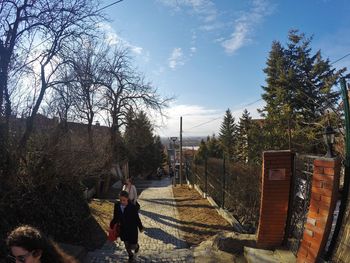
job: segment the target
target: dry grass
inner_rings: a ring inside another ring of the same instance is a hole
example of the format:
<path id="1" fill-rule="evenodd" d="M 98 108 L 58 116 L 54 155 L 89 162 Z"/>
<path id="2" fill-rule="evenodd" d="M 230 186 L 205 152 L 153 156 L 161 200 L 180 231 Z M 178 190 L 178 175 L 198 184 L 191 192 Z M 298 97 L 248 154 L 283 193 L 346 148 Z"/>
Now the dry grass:
<path id="1" fill-rule="evenodd" d="M 102 229 L 106 232 L 108 231 L 110 222 L 112 219 L 113 215 L 114 203 L 107 200 L 97 199 L 93 199 L 89 204 L 90 209 L 91 213 L 95 219 Z"/>
<path id="2" fill-rule="evenodd" d="M 182 230 L 185 236 L 184 236 L 189 245 L 196 245 L 216 234 L 220 231 L 227 230 L 231 231 L 232 229 L 231 225 L 217 213 L 217 212 L 206 199 L 202 198 L 196 190 L 190 189 L 186 186 L 179 187 L 173 187 L 174 197 L 175 197 L 180 219 L 182 223 Z"/>

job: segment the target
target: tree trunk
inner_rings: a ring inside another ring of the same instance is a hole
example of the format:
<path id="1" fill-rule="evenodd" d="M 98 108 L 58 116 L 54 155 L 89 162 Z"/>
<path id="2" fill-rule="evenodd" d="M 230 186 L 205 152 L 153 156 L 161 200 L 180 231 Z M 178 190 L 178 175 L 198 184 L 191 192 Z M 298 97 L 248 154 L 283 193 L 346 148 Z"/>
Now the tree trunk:
<path id="1" fill-rule="evenodd" d="M 8 177 L 10 172 L 10 168 L 9 165 L 10 161 L 10 157 L 9 152 L 10 152 L 8 140 L 9 140 L 9 125 L 11 113 L 11 104 L 8 91 L 8 72 L 9 62 L 8 55 L 5 48 L 1 44 L 0 49 L 1 53 L 0 60 L 0 174 L 4 179 Z"/>
<path id="2" fill-rule="evenodd" d="M 19 155 L 18 157 L 23 158 L 26 151 L 28 139 L 29 139 L 34 127 L 34 121 L 40 106 L 45 94 L 47 88 L 47 84 L 45 78 L 45 70 L 43 64 L 41 67 L 41 88 L 40 92 L 33 109 L 31 115 L 27 118 L 26 123 L 26 128 L 24 133 L 19 143 L 17 151 Z"/>
<path id="3" fill-rule="evenodd" d="M 90 150 L 93 150 L 94 146 L 93 139 L 92 122 L 92 120 L 90 121 L 89 119 L 87 127 L 88 133 L 88 145 L 89 143 Z"/>
<path id="4" fill-rule="evenodd" d="M 288 118 L 288 140 L 289 150 L 291 150 L 292 139 L 291 132 L 290 118 Z"/>

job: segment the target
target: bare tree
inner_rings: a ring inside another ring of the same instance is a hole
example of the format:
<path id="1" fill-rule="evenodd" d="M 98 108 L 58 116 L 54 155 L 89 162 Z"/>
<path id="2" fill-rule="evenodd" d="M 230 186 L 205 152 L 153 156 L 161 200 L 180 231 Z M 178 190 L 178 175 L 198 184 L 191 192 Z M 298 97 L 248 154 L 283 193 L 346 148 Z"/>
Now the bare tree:
<path id="1" fill-rule="evenodd" d="M 49 101 L 47 102 L 49 110 L 54 117 L 59 117 L 60 122 L 67 132 L 68 126 L 68 120 L 73 118 L 73 109 L 74 102 L 73 95 L 74 87 L 72 83 L 72 75 L 66 72 L 62 77 L 62 83 L 55 86 L 52 93 L 49 97 Z"/>
<path id="2" fill-rule="evenodd" d="M 70 43 L 84 36 L 92 33 L 95 29 L 94 23 L 96 16 L 95 7 L 90 0 L 63 1 L 58 0 L 56 1 L 46 1 L 41 5 L 45 6 L 49 4 L 51 12 L 43 18 L 44 22 L 39 31 L 47 38 L 38 54 L 33 60 L 33 68 L 37 62 L 38 72 L 36 73 L 40 81 L 40 85 L 38 94 L 34 101 L 30 116 L 27 118 L 26 129 L 19 144 L 18 149 L 22 152 L 25 150 L 27 141 L 33 129 L 34 119 L 39 109 L 47 89 L 63 82 L 58 77 L 57 71 L 66 64 L 63 54 L 70 51 Z"/>
<path id="3" fill-rule="evenodd" d="M 150 109 L 162 112 L 162 109 L 167 106 L 170 98 L 162 98 L 156 89 L 151 84 L 146 82 L 143 76 L 134 69 L 131 64 L 131 60 L 126 49 L 119 49 L 117 48 L 106 61 L 105 77 L 103 85 L 105 89 L 104 94 L 104 106 L 111 118 L 111 146 L 113 151 L 112 162 L 119 162 L 119 154 L 117 138 L 121 128 L 126 124 L 126 120 L 130 112 L 137 112 L 143 109 Z"/>
<path id="4" fill-rule="evenodd" d="M 93 148 L 93 140 L 92 127 L 95 116 L 99 113 L 101 99 L 100 92 L 102 76 L 104 72 L 104 62 L 107 56 L 108 48 L 104 42 L 100 43 L 93 37 L 86 38 L 88 39 L 83 39 L 81 45 L 76 46 L 74 51 L 68 60 L 70 60 L 71 65 L 74 77 L 74 89 L 72 93 L 73 97 L 73 104 L 76 115 L 80 117 L 83 121 L 87 123 L 88 139 L 90 147 Z"/>

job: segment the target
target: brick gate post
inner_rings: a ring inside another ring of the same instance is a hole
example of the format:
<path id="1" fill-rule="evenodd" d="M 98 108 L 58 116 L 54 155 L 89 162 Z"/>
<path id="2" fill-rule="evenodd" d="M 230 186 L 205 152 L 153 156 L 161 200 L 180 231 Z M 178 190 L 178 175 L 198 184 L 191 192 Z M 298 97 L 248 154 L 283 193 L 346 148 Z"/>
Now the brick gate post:
<path id="1" fill-rule="evenodd" d="M 293 161 L 294 153 L 288 150 L 289 151 L 268 151 L 263 153 L 262 188 L 259 225 L 257 235 L 257 246 L 261 248 L 274 248 L 282 245 L 284 239 L 286 222 L 288 211 L 289 198 L 293 165 Z"/>
<path id="2" fill-rule="evenodd" d="M 297 255 L 297 263 L 312 263 L 317 262 L 325 247 L 332 226 L 333 214 L 338 197 L 339 185 L 339 180 L 341 164 L 340 160 L 335 158 L 320 158 L 314 160 L 314 165 L 311 196 L 308 215 L 304 228 L 303 238 Z"/>

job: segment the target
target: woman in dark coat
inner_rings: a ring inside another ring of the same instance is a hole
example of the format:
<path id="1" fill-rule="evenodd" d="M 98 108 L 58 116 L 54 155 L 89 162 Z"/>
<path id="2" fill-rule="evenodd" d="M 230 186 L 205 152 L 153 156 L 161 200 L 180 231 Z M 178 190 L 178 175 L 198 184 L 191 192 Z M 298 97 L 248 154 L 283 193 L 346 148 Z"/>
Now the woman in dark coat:
<path id="1" fill-rule="evenodd" d="M 138 239 L 138 228 L 142 233 L 144 229 L 142 224 L 136 207 L 129 199 L 128 192 L 122 190 L 119 196 L 120 202 L 115 203 L 114 210 L 114 215 L 112 220 L 110 224 L 111 229 L 116 224 L 120 224 L 120 237 L 123 242 L 124 240 L 125 247 L 127 251 L 129 256 L 129 260 L 133 260 L 133 254 L 132 249 L 136 254 L 139 250 Z"/>

